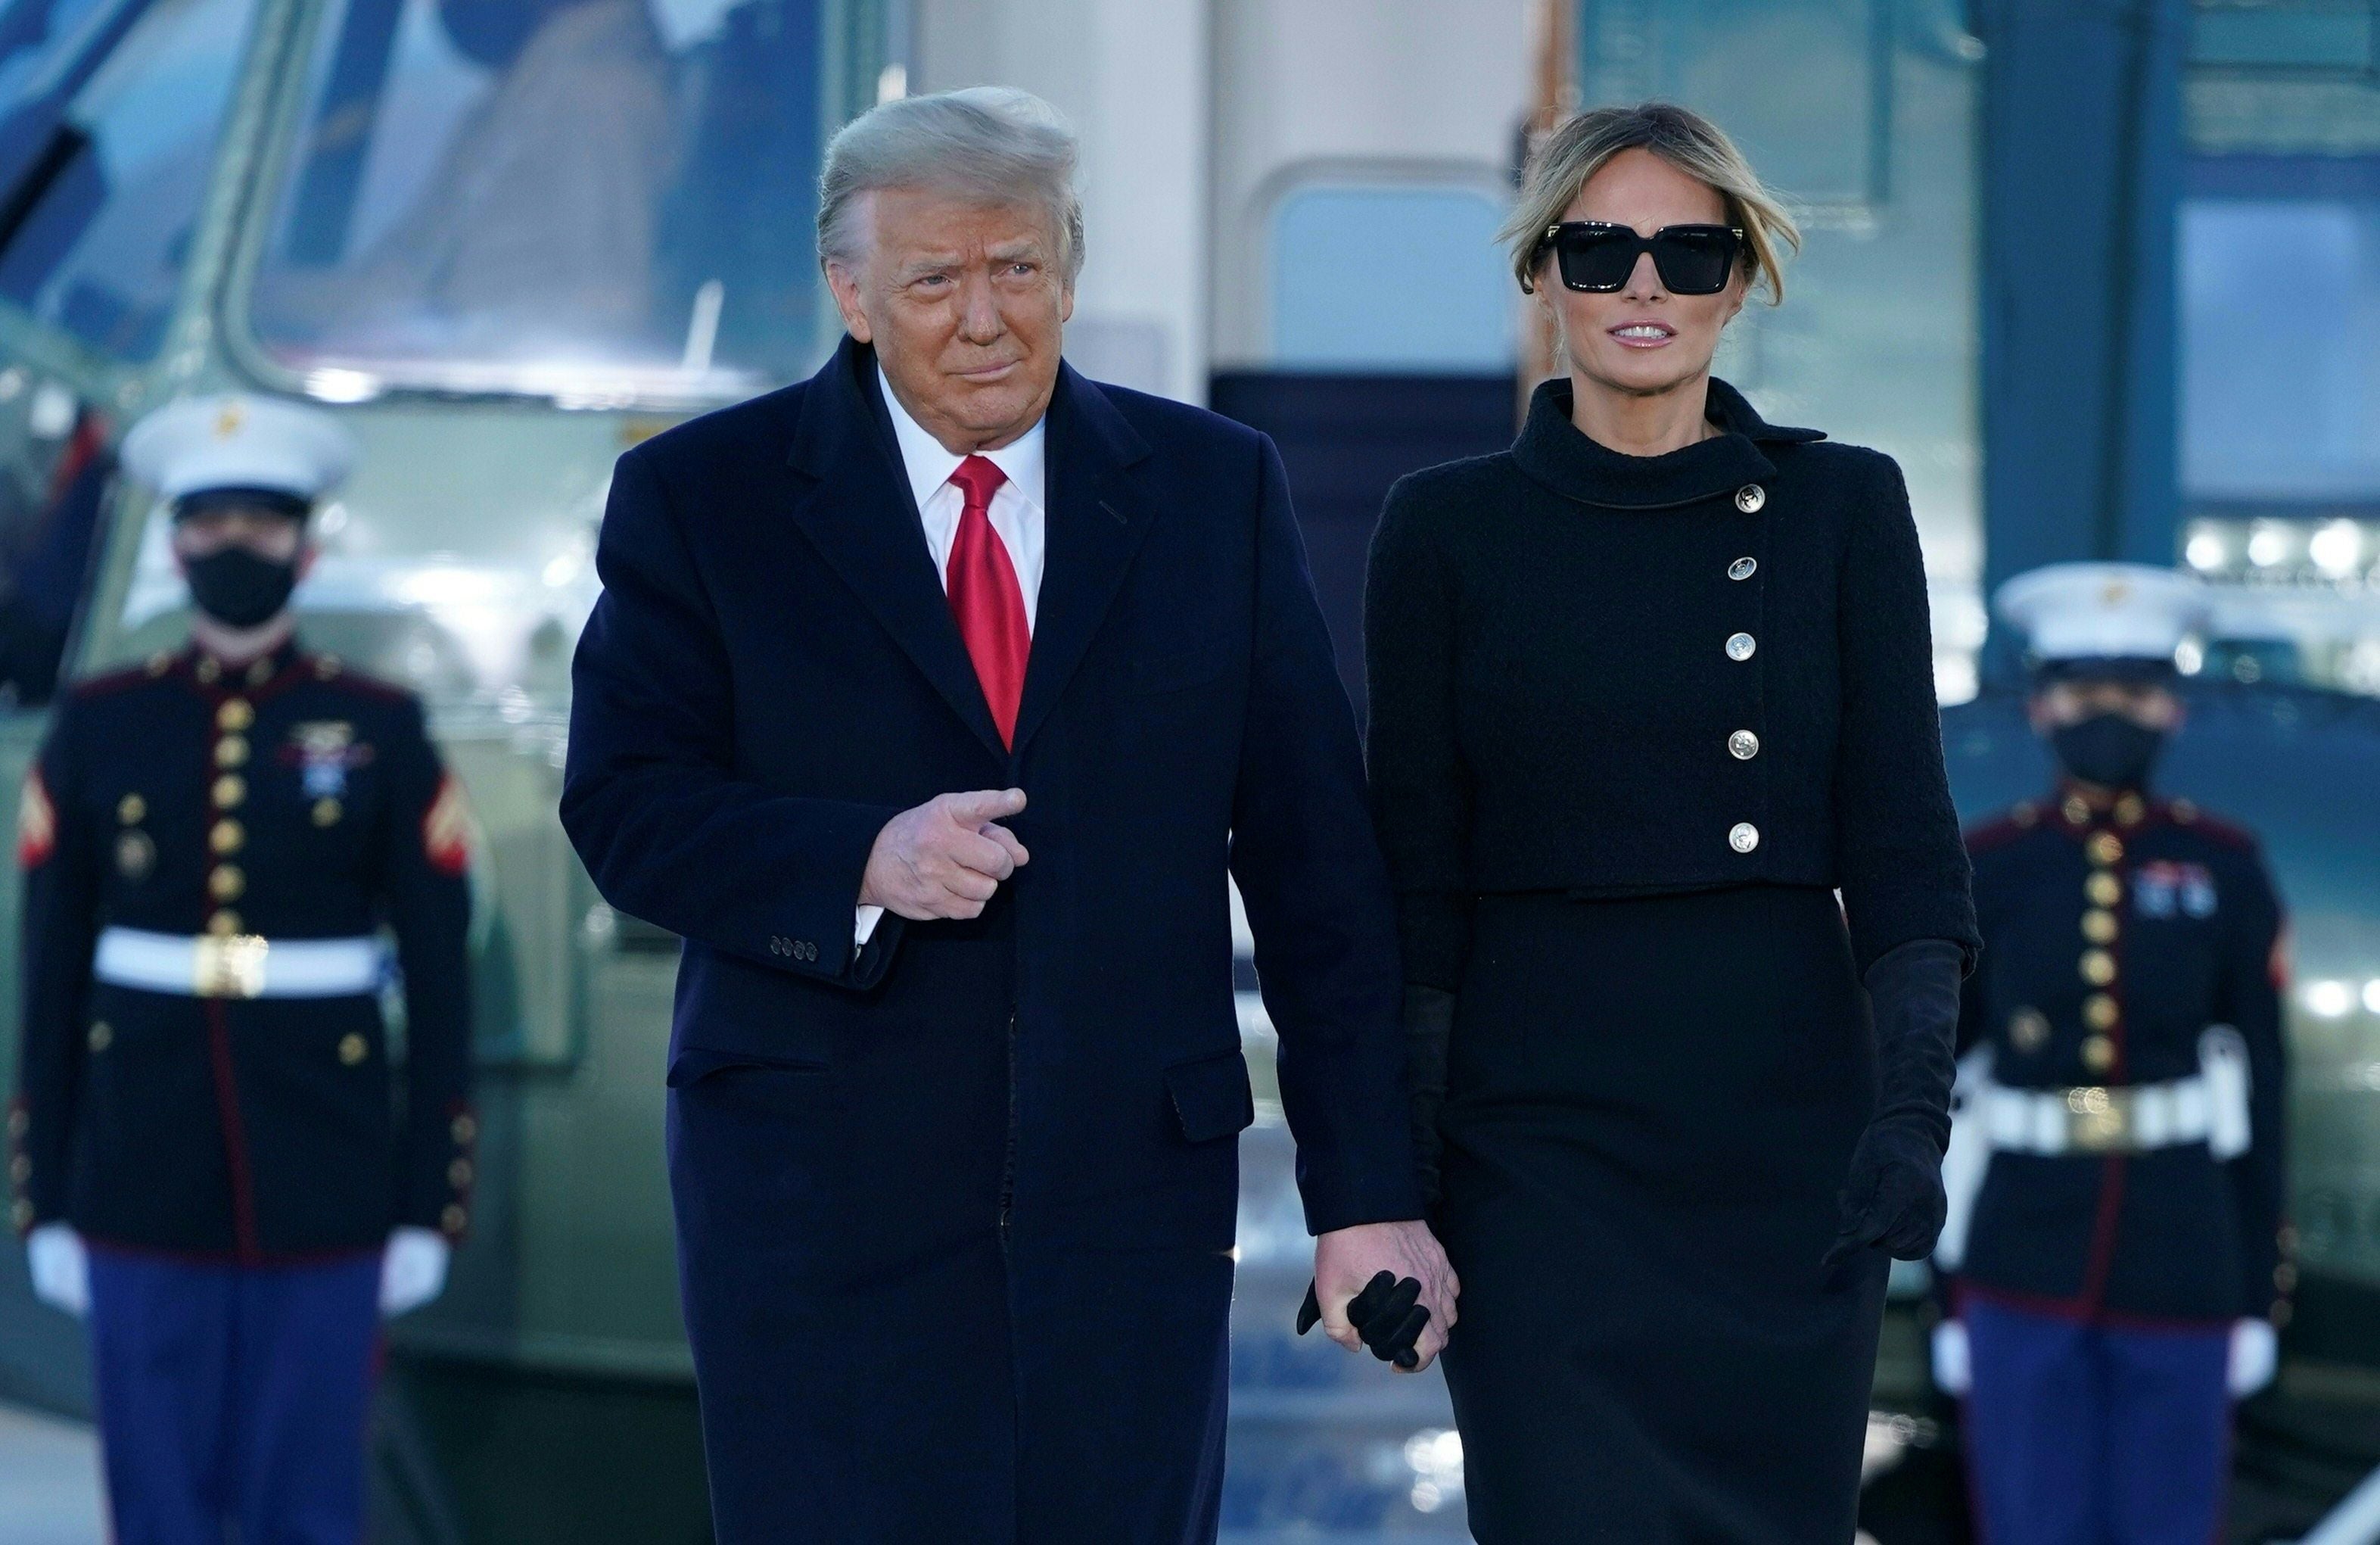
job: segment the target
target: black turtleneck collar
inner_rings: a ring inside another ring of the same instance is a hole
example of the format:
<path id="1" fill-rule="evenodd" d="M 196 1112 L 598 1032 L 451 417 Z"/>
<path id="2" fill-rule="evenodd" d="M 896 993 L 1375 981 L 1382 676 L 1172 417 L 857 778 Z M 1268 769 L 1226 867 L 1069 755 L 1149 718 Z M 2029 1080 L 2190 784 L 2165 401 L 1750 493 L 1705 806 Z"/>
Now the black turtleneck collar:
<path id="1" fill-rule="evenodd" d="M 1582 503 L 1620 507 L 1654 508 L 1685 505 L 1726 493 L 1773 476 L 1777 468 L 1761 448 L 1764 444 L 1794 444 L 1826 438 L 1820 431 L 1768 425 L 1735 388 L 1715 376 L 1708 379 L 1705 416 L 1725 432 L 1665 454 L 1643 457 L 1607 448 L 1578 430 L 1572 421 L 1572 383 L 1566 376 L 1547 380 L 1535 390 L 1526 421 L 1513 447 L 1516 462 L 1528 476 L 1559 495 Z"/>

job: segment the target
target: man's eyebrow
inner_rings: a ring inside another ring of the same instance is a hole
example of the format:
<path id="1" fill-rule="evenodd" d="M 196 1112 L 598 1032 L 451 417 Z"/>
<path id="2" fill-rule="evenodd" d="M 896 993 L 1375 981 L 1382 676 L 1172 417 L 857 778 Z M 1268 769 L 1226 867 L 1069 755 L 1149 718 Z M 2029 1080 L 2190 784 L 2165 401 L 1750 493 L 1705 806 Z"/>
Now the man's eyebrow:
<path id="1" fill-rule="evenodd" d="M 896 266 L 896 274 L 905 279 L 961 266 L 964 261 L 963 255 L 953 251 L 918 254 L 909 257 Z"/>

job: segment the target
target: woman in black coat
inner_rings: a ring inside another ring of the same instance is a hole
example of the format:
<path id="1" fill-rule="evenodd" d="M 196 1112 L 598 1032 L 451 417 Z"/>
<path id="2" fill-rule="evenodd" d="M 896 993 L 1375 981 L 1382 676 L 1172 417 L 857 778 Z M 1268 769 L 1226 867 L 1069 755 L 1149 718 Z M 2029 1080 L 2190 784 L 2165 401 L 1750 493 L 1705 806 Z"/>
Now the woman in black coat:
<path id="1" fill-rule="evenodd" d="M 1976 946 L 1966 860 L 1943 773 L 1922 560 L 1900 473 L 1889 456 L 1767 422 L 1708 367 L 1720 333 L 1756 280 L 1777 294 L 1778 246 L 1795 233 L 1724 134 L 1685 110 L 1657 104 L 1580 116 L 1538 152 L 1516 215 L 1515 268 L 1558 323 L 1568 376 L 1542 384 L 1512 451 L 1416 473 L 1392 490 L 1372 553 L 1366 614 L 1377 817 L 1400 896 L 1417 1128 L 1464 1301 L 1445 1360 L 1464 1444 L 1472 1527 L 1484 1545 L 1549 1541 L 1808 1544 L 1850 1540 L 1888 1257 L 1924 1257 L 1938 1231 L 1958 985 Z"/>

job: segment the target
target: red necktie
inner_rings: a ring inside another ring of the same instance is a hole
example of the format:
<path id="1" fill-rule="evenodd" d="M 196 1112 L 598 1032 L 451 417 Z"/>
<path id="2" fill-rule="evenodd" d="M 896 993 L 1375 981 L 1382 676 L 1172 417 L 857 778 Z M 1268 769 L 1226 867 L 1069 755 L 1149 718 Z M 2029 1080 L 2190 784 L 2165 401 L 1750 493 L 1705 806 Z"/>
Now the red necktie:
<path id="1" fill-rule="evenodd" d="M 962 491 L 963 507 L 944 576 L 948 601 L 1004 745 L 1012 746 L 1029 652 L 1030 638 L 1021 588 L 1006 547 L 989 521 L 991 496 L 1007 479 L 999 467 L 980 456 L 967 456 L 948 480 Z"/>

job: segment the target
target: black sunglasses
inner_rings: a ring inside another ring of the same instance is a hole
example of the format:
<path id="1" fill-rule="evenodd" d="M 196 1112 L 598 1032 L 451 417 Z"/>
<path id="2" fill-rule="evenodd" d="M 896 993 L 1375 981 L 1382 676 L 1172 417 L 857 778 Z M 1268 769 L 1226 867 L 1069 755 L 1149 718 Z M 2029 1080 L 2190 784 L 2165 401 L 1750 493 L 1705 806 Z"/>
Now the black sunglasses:
<path id="1" fill-rule="evenodd" d="M 1548 245 L 1554 249 L 1563 284 L 1574 291 L 1607 292 L 1620 290 L 1627 282 L 1641 253 L 1651 251 L 1662 286 L 1679 296 L 1714 294 L 1726 286 L 1743 239 L 1742 229 L 1720 225 L 1682 225 L 1664 226 L 1647 238 L 1627 225 L 1584 221 L 1548 225 L 1539 242 L 1540 255 Z"/>

